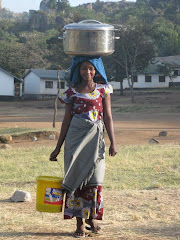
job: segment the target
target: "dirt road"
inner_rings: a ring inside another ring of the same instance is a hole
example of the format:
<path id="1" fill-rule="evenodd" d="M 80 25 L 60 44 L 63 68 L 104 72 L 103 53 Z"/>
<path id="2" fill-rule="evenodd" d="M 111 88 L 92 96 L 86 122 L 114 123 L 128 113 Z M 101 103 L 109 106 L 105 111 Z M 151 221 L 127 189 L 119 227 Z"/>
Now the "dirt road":
<path id="1" fill-rule="evenodd" d="M 129 96 L 129 93 L 122 97 L 116 92 L 112 96 L 112 110 L 117 144 L 123 144 L 127 145 L 132 144 L 148 144 L 150 138 L 156 138 L 161 144 L 168 143 L 173 143 L 180 144 L 180 113 L 179 108 L 180 96 L 179 92 L 149 92 L 151 91 L 145 92 L 140 91 L 136 93 L 135 99 L 137 103 L 131 104 Z M 18 127 L 39 128 L 51 128 L 53 119 L 54 112 L 53 108 L 54 104 L 53 100 L 40 100 L 42 101 L 0 102 L 0 128 Z M 56 126 L 59 130 L 64 112 L 64 107 L 58 103 L 58 111 L 56 119 Z M 168 131 L 168 137 L 159 137 L 159 131 Z M 129 109 L 127 113 L 125 109 Z M 108 145 L 108 140 L 106 140 L 106 141 Z M 42 140 L 46 142 L 45 139 Z"/>

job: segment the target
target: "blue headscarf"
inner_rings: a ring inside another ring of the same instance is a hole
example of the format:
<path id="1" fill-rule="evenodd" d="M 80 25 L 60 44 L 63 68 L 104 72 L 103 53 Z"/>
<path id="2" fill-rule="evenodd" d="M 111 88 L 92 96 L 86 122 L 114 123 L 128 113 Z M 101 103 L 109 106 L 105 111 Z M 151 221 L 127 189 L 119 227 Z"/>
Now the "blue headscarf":
<path id="1" fill-rule="evenodd" d="M 96 70 L 96 74 L 100 74 L 104 81 L 106 85 L 107 84 L 108 84 L 107 78 L 104 67 L 102 60 L 100 57 L 96 57 L 92 56 L 93 57 L 87 56 L 75 56 L 73 59 L 72 64 L 70 70 L 70 80 L 72 83 L 72 85 L 76 85 L 78 83 L 79 75 L 79 64 L 85 61 L 89 61 L 95 68 Z"/>

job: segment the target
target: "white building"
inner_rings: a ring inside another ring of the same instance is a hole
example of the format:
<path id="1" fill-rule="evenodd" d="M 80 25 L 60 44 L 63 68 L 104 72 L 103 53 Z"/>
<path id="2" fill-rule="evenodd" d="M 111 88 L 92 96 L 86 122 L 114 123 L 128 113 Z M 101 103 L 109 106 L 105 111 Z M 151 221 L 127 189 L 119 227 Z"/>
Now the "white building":
<path id="1" fill-rule="evenodd" d="M 22 97 L 22 84 L 23 80 L 20 79 L 3 69 L 1 67 L 0 69 L 0 98 L 3 99 L 17 97 Z"/>
<path id="2" fill-rule="evenodd" d="M 152 64 L 149 65 L 142 73 L 138 73 L 134 78 L 134 89 L 139 88 L 167 88 L 173 86 L 180 86 L 180 55 L 176 55 L 178 56 L 157 57 L 155 59 Z M 162 72 L 160 72 L 159 67 L 159 66 L 165 64 L 169 65 L 172 69 L 172 74 L 171 72 L 172 78 L 168 76 L 167 76 Z M 120 83 L 118 82 L 111 82 L 112 85 L 114 89 L 120 89 Z M 128 82 L 125 78 L 123 81 L 123 87 L 124 89 L 129 88 Z"/>
<path id="3" fill-rule="evenodd" d="M 24 98 L 27 99 L 38 99 L 56 96 L 58 92 L 58 83 L 57 70 L 34 69 L 33 69 L 28 70 L 23 77 L 24 81 Z M 65 91 L 68 87 L 66 82 L 65 79 L 65 71 L 61 70 L 60 72 L 61 92 Z"/>

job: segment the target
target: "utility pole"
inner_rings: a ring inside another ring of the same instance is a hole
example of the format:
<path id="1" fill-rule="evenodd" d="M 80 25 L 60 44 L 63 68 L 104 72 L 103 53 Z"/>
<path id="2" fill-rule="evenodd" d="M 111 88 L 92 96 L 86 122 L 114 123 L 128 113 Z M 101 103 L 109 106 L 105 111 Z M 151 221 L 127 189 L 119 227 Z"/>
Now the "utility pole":
<path id="1" fill-rule="evenodd" d="M 0 0 L 0 10 L 2 10 L 2 0 Z"/>

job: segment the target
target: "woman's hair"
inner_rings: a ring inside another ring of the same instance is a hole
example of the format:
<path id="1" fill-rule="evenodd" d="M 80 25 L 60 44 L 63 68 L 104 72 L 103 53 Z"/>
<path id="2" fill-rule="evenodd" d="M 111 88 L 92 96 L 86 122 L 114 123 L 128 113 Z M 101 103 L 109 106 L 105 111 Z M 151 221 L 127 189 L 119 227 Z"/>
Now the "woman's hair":
<path id="1" fill-rule="evenodd" d="M 82 82 L 82 78 L 80 74 L 80 68 L 83 62 L 80 63 L 79 62 L 77 66 L 78 70 L 78 74 L 77 85 Z"/>

